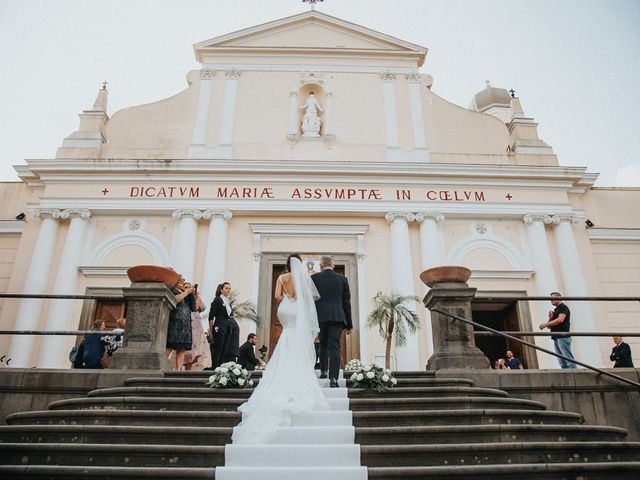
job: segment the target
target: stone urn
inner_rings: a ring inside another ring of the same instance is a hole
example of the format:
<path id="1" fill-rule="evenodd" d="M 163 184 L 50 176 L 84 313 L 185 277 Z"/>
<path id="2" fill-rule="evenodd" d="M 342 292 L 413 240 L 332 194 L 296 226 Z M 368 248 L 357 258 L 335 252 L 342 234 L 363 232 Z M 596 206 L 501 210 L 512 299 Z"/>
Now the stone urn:
<path id="1" fill-rule="evenodd" d="M 438 283 L 467 283 L 471 275 L 471 270 L 462 266 L 438 266 L 426 270 L 421 273 L 420 276 L 421 281 L 431 288 Z"/>
<path id="2" fill-rule="evenodd" d="M 173 288 L 181 278 L 180 274 L 172 269 L 165 267 L 150 265 L 138 265 L 127 269 L 127 275 L 132 283 L 163 283 L 169 288 Z"/>

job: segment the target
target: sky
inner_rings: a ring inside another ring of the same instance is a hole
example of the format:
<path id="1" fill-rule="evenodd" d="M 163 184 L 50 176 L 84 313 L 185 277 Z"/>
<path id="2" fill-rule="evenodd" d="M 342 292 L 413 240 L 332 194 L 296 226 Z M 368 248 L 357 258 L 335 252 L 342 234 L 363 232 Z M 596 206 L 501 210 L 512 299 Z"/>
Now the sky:
<path id="1" fill-rule="evenodd" d="M 488 78 L 493 86 L 516 90 L 526 113 L 539 123 L 539 136 L 554 149 L 562 166 L 587 166 L 589 172 L 600 173 L 596 186 L 640 186 L 640 90 L 636 87 L 640 74 L 640 0 L 326 0 L 315 7 L 320 11 L 428 48 L 429 52 L 421 71 L 434 77 L 433 91 L 447 100 L 466 107 Z M 25 159 L 53 158 L 63 139 L 77 129 L 79 112 L 91 108 L 101 82 L 108 81 L 110 115 L 124 107 L 153 102 L 173 95 L 186 88 L 186 73 L 198 68 L 192 44 L 237 30 L 306 11 L 310 8 L 300 0 L 0 0 L 0 181 L 18 179 L 12 165 L 25 163 Z"/>

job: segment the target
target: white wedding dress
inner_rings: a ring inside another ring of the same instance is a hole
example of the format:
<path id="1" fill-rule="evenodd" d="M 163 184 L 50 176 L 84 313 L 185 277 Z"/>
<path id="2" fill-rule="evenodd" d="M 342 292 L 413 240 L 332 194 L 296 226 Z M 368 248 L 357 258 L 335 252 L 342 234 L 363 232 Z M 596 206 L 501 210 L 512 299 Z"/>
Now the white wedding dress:
<path id="1" fill-rule="evenodd" d="M 314 368 L 316 358 L 314 340 L 319 330 L 315 302 L 319 296 L 314 285 L 300 260 L 291 257 L 291 273 L 297 298 L 291 299 L 285 291 L 277 312 L 278 317 L 283 327 L 282 333 L 259 383 L 249 400 L 237 409 L 243 413 L 242 421 L 233 431 L 232 440 L 234 444 L 265 444 L 272 440 L 280 427 L 291 425 L 292 415 L 319 410 L 329 410 L 329 404 L 320 387 Z"/>

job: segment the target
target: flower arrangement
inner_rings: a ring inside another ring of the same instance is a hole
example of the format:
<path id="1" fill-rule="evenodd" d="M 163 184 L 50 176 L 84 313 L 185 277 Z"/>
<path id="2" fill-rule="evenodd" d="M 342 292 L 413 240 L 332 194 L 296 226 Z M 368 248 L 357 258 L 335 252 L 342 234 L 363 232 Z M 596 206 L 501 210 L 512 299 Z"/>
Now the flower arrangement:
<path id="1" fill-rule="evenodd" d="M 213 388 L 248 388 L 253 387 L 254 383 L 250 376 L 250 372 L 245 369 L 240 365 L 234 362 L 227 362 L 214 369 L 214 374 L 210 376 L 208 380 L 205 384 Z"/>
<path id="2" fill-rule="evenodd" d="M 354 358 L 349 361 L 344 368 L 345 371 L 355 371 L 364 366 L 364 364 L 360 359 Z"/>
<path id="3" fill-rule="evenodd" d="M 381 366 L 375 363 L 372 365 L 363 365 L 356 370 L 350 377 L 352 387 L 357 388 L 367 388 L 376 389 L 379 393 L 388 390 L 397 384 L 397 380 L 389 369 L 385 369 Z"/>

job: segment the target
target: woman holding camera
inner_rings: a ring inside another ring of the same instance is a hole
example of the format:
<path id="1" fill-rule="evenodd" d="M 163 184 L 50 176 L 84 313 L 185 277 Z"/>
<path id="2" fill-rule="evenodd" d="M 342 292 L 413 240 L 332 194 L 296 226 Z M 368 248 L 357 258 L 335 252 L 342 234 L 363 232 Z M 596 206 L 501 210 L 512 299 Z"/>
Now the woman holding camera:
<path id="1" fill-rule="evenodd" d="M 175 351 L 175 359 L 174 357 L 175 370 L 180 370 L 184 362 L 185 352 L 192 349 L 192 326 L 191 315 L 192 309 L 187 299 L 195 290 L 193 286 L 186 284 L 184 278 L 180 278 L 175 286 L 172 290 L 175 296 L 177 303 L 174 309 L 170 312 L 168 326 L 167 340 L 165 352 L 167 356 L 171 355 L 172 351 Z"/>
<path id="2" fill-rule="evenodd" d="M 199 370 L 211 366 L 211 356 L 206 334 L 202 323 L 202 319 L 200 313 L 205 310 L 205 306 L 201 299 L 200 294 L 197 289 L 198 285 L 195 283 L 193 293 L 187 297 L 190 306 L 192 310 L 191 314 L 192 324 L 192 349 L 186 352 L 183 365 L 186 371 L 194 369 Z M 184 285 L 188 287 L 192 285 L 187 283 Z"/>

